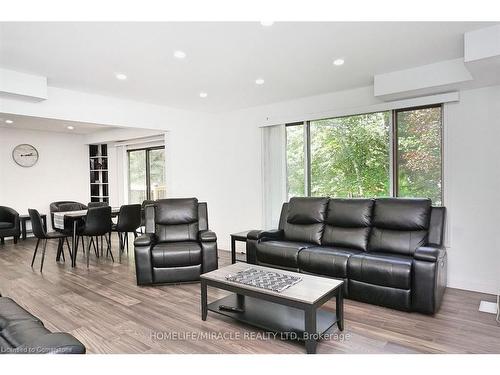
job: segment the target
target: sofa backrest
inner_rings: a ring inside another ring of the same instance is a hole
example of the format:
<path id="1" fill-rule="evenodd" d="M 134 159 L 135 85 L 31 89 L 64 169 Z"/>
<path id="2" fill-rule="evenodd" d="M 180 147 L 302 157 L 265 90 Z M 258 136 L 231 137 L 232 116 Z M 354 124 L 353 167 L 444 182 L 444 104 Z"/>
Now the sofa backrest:
<path id="1" fill-rule="evenodd" d="M 328 205 L 328 209 L 325 222 L 325 227 L 321 241 L 322 245 L 348 248 L 367 251 L 368 240 L 370 233 L 372 218 L 372 212 L 374 204 L 374 200 L 370 199 L 330 199 Z"/>
<path id="2" fill-rule="evenodd" d="M 154 206 L 155 212 L 154 218 L 155 224 L 155 232 L 160 242 L 196 241 L 198 238 L 199 227 L 198 202 L 197 198 L 184 198 L 180 199 L 165 199 L 156 201 Z"/>
<path id="3" fill-rule="evenodd" d="M 369 241 L 368 251 L 373 252 L 379 252 L 394 253 L 408 255 L 413 255 L 417 247 L 427 244 L 431 211 L 431 199 L 379 198 L 375 200 L 372 222 L 372 228 Z"/>
<path id="4" fill-rule="evenodd" d="M 290 199 L 287 210 L 286 221 L 283 225 L 284 235 L 285 239 L 289 241 L 294 241 L 321 244 L 321 239 L 324 227 L 324 223 L 328 204 L 328 198 L 303 198 L 295 197 Z"/>

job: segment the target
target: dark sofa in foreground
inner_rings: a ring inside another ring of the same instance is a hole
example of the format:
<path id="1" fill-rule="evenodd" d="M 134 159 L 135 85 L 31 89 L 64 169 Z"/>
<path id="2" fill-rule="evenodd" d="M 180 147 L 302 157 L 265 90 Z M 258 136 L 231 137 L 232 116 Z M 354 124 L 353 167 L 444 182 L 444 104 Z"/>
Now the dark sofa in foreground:
<path id="1" fill-rule="evenodd" d="M 85 346 L 73 336 L 67 333 L 52 333 L 46 328 L 40 320 L 25 310 L 10 298 L 0 296 L 0 354 L 84 354 L 86 350 Z"/>
<path id="2" fill-rule="evenodd" d="M 283 205 L 278 229 L 267 231 L 251 231 L 247 238 L 247 261 L 250 263 L 343 279 L 345 296 L 349 298 L 401 310 L 433 314 L 439 310 L 446 284 L 447 260 L 443 242 L 445 219 L 445 207 L 432 207 L 430 199 L 406 199 L 396 198 L 362 199 L 294 198 Z"/>

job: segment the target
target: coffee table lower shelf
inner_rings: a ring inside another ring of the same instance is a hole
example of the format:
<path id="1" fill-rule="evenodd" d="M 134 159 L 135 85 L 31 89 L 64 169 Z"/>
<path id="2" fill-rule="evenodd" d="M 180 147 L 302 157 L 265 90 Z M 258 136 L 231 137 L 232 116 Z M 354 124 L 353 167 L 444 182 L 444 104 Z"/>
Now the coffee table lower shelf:
<path id="1" fill-rule="evenodd" d="M 267 331 L 283 334 L 282 337 L 301 340 L 304 340 L 305 324 L 305 314 L 304 310 L 250 297 L 233 293 L 223 298 L 208 304 L 208 311 L 214 312 Z M 316 322 L 318 338 L 324 334 L 337 324 L 338 319 L 335 313 L 327 311 L 323 309 L 316 309 Z M 240 313 L 222 310 L 218 309 L 220 305 L 243 308 L 244 312 Z"/>

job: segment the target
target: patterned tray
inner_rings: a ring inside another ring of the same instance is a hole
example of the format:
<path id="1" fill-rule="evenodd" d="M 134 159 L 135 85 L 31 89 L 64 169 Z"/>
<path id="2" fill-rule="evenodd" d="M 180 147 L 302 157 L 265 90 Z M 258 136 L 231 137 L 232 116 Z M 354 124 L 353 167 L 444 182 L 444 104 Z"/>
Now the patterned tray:
<path id="1" fill-rule="evenodd" d="M 274 291 L 277 292 L 281 292 L 286 289 L 301 281 L 301 277 L 282 274 L 277 272 L 265 271 L 253 268 L 249 268 L 232 275 L 227 275 L 226 280 L 256 287 Z"/>

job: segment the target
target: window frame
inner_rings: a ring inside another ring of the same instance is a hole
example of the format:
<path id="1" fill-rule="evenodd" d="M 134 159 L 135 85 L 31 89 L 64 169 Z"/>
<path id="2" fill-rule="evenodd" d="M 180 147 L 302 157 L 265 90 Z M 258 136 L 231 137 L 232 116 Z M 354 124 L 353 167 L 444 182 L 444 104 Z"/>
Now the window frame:
<path id="1" fill-rule="evenodd" d="M 399 170 L 398 129 L 398 113 L 425 109 L 440 108 L 440 161 L 441 159 L 440 168 L 441 181 L 440 198 L 441 204 L 444 205 L 444 120 L 444 106 L 442 102 L 438 104 L 435 104 L 411 107 L 400 108 L 392 110 L 392 130 L 393 134 L 392 143 L 392 151 L 394 160 L 392 162 L 393 168 L 393 172 L 391 177 L 393 182 L 392 183 L 393 190 L 391 193 L 392 197 L 399 197 Z"/>
<path id="2" fill-rule="evenodd" d="M 163 149 L 165 152 L 165 146 L 154 146 L 150 147 L 136 148 L 127 150 L 127 170 L 128 182 L 127 180 L 128 185 L 127 190 L 130 191 L 130 152 L 145 151 L 146 175 L 146 200 L 151 200 L 151 186 L 150 163 L 150 151 Z"/>
<path id="3" fill-rule="evenodd" d="M 397 113 L 423 109 L 436 108 L 440 108 L 441 121 L 440 134 L 440 155 L 441 161 L 440 165 L 441 183 L 440 196 L 441 200 L 441 204 L 444 204 L 444 107 L 443 103 L 434 104 L 419 106 L 401 108 L 382 111 L 367 112 L 341 116 L 315 119 L 315 120 L 302 121 L 285 124 L 285 138 L 286 136 L 286 128 L 294 126 L 304 126 L 304 189 L 306 198 L 311 196 L 311 122 L 335 118 L 334 119 L 385 112 L 390 112 L 389 119 L 390 119 L 389 130 L 389 191 L 390 197 L 398 197 L 399 191 L 398 181 L 399 177 L 398 152 L 398 132 Z M 288 163 L 284 162 L 287 166 L 286 171 L 286 186 L 287 196 L 289 191 L 288 176 Z M 288 149 L 285 147 L 285 161 L 287 161 L 287 155 Z"/>

